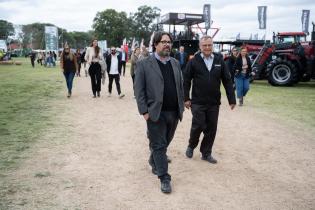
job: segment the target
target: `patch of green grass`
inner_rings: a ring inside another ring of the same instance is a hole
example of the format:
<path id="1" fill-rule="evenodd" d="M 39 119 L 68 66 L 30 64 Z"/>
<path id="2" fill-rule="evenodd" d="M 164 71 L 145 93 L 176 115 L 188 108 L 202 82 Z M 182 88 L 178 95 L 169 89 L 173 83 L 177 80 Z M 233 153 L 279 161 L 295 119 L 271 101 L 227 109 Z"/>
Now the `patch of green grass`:
<path id="1" fill-rule="evenodd" d="M 39 178 L 43 178 L 46 177 L 51 176 L 51 173 L 49 172 L 39 172 L 35 174 L 35 177 Z"/>
<path id="2" fill-rule="evenodd" d="M 249 104 L 258 111 L 280 120 L 286 123 L 293 125 L 297 125 L 311 131 L 315 133 L 315 81 L 299 83 L 292 87 L 278 87 L 272 86 L 266 81 L 262 80 L 258 81 L 258 80 L 250 85 L 250 90 L 245 100 L 245 104 Z"/>
<path id="3" fill-rule="evenodd" d="M 41 132 L 51 121 L 53 114 L 50 102 L 55 99 L 57 94 L 62 88 L 62 77 L 59 68 L 46 68 L 38 65 L 34 68 L 32 68 L 29 59 L 20 58 L 17 60 L 22 61 L 22 65 L 0 65 L 0 173 L 13 167 L 23 158 L 23 154 L 30 148 L 30 144 L 34 142 L 39 136 Z"/>
<path id="4" fill-rule="evenodd" d="M 12 194 L 19 186 L 12 186 L 6 182 L 6 177 L 7 171 L 15 169 L 27 156 L 29 150 L 36 141 L 43 135 L 43 131 L 48 127 L 54 126 L 55 121 L 56 109 L 52 108 L 51 102 L 57 99 L 57 93 L 63 89 L 63 78 L 58 67 L 54 68 L 47 68 L 37 65 L 32 69 L 29 59 L 20 58 L 16 60 L 22 61 L 22 65 L 0 65 L 0 209 L 6 209 L 12 201 L 6 199 L 6 196 Z M 36 177 L 45 177 L 50 174 L 35 174 Z"/>

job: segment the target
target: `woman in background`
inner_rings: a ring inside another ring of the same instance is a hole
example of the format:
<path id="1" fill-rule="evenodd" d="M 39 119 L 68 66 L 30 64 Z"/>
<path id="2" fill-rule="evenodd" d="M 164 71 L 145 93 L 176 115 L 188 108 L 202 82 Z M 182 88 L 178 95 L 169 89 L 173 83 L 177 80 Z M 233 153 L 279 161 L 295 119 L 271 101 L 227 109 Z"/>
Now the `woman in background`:
<path id="1" fill-rule="evenodd" d="M 81 75 L 80 76 L 81 64 L 81 54 L 80 49 L 77 49 L 76 54 L 75 54 L 78 66 L 78 70 L 76 74 L 76 76 L 80 77 Z"/>
<path id="2" fill-rule="evenodd" d="M 89 66 L 89 76 L 90 74 L 92 88 L 93 98 L 96 98 L 96 93 L 98 97 L 100 97 L 101 85 L 102 71 L 102 67 L 105 62 L 100 48 L 98 45 L 98 41 L 99 40 L 96 39 L 92 40 L 91 47 L 88 48 L 85 56 L 86 58 L 87 63 Z"/>
<path id="3" fill-rule="evenodd" d="M 250 87 L 249 86 L 249 78 L 252 73 L 250 57 L 247 54 L 247 49 L 243 46 L 240 51 L 240 55 L 237 58 L 235 62 L 234 68 L 235 76 L 235 83 L 236 87 L 237 97 L 239 100 L 239 106 L 242 106 L 244 102 L 244 98 L 246 95 Z"/>
<path id="4" fill-rule="evenodd" d="M 68 91 L 68 93 L 67 97 L 70 98 L 72 94 L 73 79 L 78 69 L 78 66 L 76 57 L 70 50 L 70 46 L 66 44 L 64 47 L 62 54 L 61 52 L 60 61 L 60 65 L 66 80 L 67 87 Z"/>

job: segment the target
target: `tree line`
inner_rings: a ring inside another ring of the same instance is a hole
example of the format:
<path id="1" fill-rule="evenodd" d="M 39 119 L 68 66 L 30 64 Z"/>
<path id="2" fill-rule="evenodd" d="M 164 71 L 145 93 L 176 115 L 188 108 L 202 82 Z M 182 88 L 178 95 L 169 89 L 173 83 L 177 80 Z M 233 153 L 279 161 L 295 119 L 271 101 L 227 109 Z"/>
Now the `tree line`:
<path id="1" fill-rule="evenodd" d="M 73 48 L 83 48 L 89 45 L 90 41 L 94 38 L 101 40 L 107 40 L 109 46 L 120 46 L 126 37 L 127 42 L 131 42 L 134 38 L 140 42 L 143 37 L 144 43 L 148 45 L 151 33 L 159 28 L 155 19 L 160 16 L 160 9 L 156 7 L 144 6 L 140 6 L 135 13 L 130 13 L 128 16 L 126 12 L 119 12 L 113 9 L 108 9 L 98 12 L 93 20 L 92 31 L 82 32 L 77 31 L 69 32 L 65 29 L 56 26 L 58 28 L 58 39 L 59 47 L 62 47 L 62 43 L 67 42 Z M 45 49 L 45 39 L 44 34 L 45 26 L 55 26 L 50 23 L 33 23 L 21 26 L 21 31 L 17 34 L 15 34 L 14 24 L 4 20 L 0 20 L 0 39 L 4 39 L 11 43 L 19 43 L 24 49 L 30 46 L 34 49 Z M 13 37 L 14 34 L 16 39 L 8 39 L 8 37 Z"/>

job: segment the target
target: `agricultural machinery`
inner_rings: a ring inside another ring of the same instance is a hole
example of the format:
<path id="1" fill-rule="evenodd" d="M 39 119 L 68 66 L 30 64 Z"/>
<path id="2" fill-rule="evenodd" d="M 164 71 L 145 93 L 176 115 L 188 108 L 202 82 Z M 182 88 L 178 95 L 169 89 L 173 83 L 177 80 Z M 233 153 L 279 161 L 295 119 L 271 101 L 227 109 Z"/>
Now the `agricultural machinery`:
<path id="1" fill-rule="evenodd" d="M 311 79 L 315 79 L 315 26 L 313 22 L 313 30 L 311 33 L 311 41 L 307 43 L 306 38 L 307 34 L 303 32 L 288 32 L 278 33 L 273 35 L 273 43 L 269 44 L 265 44 L 261 47 L 257 46 L 245 45 L 247 48 L 249 53 L 253 53 L 258 52 L 254 58 L 252 65 L 253 70 L 256 74 L 255 79 L 262 79 L 267 78 L 271 85 L 280 86 L 289 86 L 299 82 L 300 81 L 308 81 Z"/>

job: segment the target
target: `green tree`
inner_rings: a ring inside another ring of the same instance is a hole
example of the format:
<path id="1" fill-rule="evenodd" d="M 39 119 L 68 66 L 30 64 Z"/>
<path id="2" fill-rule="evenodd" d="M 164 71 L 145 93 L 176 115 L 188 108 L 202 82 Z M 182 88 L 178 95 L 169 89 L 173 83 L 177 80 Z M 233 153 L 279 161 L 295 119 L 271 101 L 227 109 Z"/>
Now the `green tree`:
<path id="1" fill-rule="evenodd" d="M 73 48 L 79 48 L 81 49 L 89 45 L 93 37 L 93 32 L 89 31 L 90 32 L 79 32 L 73 31 L 75 32 L 69 32 L 69 35 L 73 38 L 74 42 L 71 46 Z"/>
<path id="2" fill-rule="evenodd" d="M 134 32 L 133 36 L 138 37 L 136 38 L 140 39 L 144 38 L 144 41 L 147 46 L 149 42 L 152 32 L 156 30 L 156 24 L 154 24 L 154 20 L 159 16 L 160 16 L 160 11 L 162 11 L 158 8 L 156 7 L 144 6 L 146 5 L 138 7 L 138 8 L 137 12 L 132 15 L 131 17 L 133 24 L 133 29 L 132 31 Z"/>
<path id="3" fill-rule="evenodd" d="M 9 36 L 14 35 L 14 29 L 13 24 L 5 20 L 0 20 L 0 39 L 2 39 L 6 40 L 8 37 Z"/>
<path id="4" fill-rule="evenodd" d="M 95 31 L 96 38 L 99 40 L 107 40 L 109 46 L 120 46 L 122 43 L 124 38 L 130 36 L 130 27 L 129 25 L 131 21 L 127 18 L 127 14 L 124 12 L 117 12 L 116 10 L 112 9 L 107 9 L 107 10 L 100 12 L 97 13 L 96 16 L 93 21 L 93 26 L 92 26 Z"/>
<path id="5" fill-rule="evenodd" d="M 45 38 L 44 34 L 45 30 L 45 26 L 54 26 L 53 24 L 47 23 L 31 23 L 33 24 L 23 25 L 22 30 L 24 35 L 23 36 L 23 47 L 26 48 L 31 47 L 29 48 L 38 49 L 45 49 Z"/>

